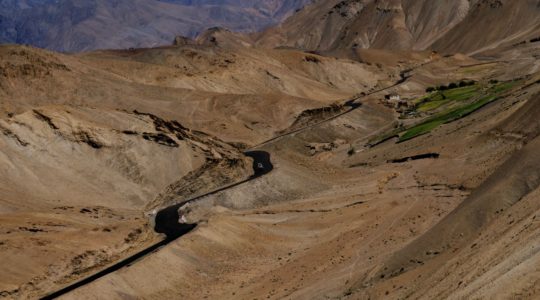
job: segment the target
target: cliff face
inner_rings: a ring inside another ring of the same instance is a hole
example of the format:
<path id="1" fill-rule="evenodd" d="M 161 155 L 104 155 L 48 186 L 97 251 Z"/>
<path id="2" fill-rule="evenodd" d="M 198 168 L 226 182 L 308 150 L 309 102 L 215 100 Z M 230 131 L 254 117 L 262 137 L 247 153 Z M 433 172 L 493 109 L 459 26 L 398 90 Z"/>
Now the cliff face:
<path id="1" fill-rule="evenodd" d="M 10 0 L 0 2 L 0 43 L 9 43 L 28 44 L 53 50 L 73 52 L 105 48 L 149 47 L 158 45 L 169 44 L 176 35 L 195 36 L 209 27 L 220 26 L 239 31 L 256 31 L 277 23 L 311 0 L 301 0 L 287 1 L 283 0 L 263 1 L 258 0 L 246 1 L 208 1 L 174 0 L 163 1 L 153 0 L 127 0 L 111 1 L 97 0 L 85 1 L 79 0 L 59 1 L 16 1 Z"/>

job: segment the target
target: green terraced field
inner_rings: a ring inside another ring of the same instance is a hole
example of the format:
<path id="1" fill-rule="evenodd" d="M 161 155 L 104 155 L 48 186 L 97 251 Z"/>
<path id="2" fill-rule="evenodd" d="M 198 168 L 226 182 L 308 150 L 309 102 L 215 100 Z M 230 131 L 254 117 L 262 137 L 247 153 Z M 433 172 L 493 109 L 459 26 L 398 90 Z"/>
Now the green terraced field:
<path id="1" fill-rule="evenodd" d="M 499 97 L 495 95 L 490 95 L 482 98 L 477 101 L 449 111 L 428 120 L 407 130 L 404 134 L 399 137 L 399 143 L 427 133 L 441 125 L 447 123 L 451 122 L 464 117 L 468 115 L 489 103 L 497 99 Z"/>
<path id="2" fill-rule="evenodd" d="M 464 117 L 470 114 L 484 106 L 498 99 L 500 95 L 516 86 L 521 81 L 510 81 L 494 84 L 489 86 L 484 90 L 478 85 L 471 86 L 436 92 L 431 94 L 437 94 L 436 97 L 431 98 L 428 96 L 421 105 L 417 106 L 417 110 L 422 111 L 430 111 L 440 107 L 444 104 L 453 104 L 444 111 L 439 113 L 425 121 L 406 130 L 399 138 L 399 143 L 427 133 L 443 124 L 451 122 Z M 478 98 L 469 103 L 463 104 L 464 101 L 473 99 Z"/>
<path id="3" fill-rule="evenodd" d="M 455 101 L 461 101 L 468 100 L 474 96 L 478 95 L 480 89 L 479 85 L 473 85 L 444 91 L 440 91 L 434 92 L 415 101 L 417 104 L 417 111 L 424 112 L 432 111 L 441 107 L 442 106 Z"/>
<path id="4" fill-rule="evenodd" d="M 436 91 L 414 100 L 416 111 L 427 113 L 431 112 L 433 115 L 420 123 L 407 128 L 396 129 L 380 136 L 369 143 L 371 145 L 375 145 L 394 136 L 399 136 L 398 142 L 403 142 L 419 136 L 428 133 L 441 125 L 455 121 L 468 115 L 488 104 L 500 98 L 506 92 L 518 85 L 522 81 L 518 80 L 487 84 L 483 85 L 479 84 L 442 91 Z"/>

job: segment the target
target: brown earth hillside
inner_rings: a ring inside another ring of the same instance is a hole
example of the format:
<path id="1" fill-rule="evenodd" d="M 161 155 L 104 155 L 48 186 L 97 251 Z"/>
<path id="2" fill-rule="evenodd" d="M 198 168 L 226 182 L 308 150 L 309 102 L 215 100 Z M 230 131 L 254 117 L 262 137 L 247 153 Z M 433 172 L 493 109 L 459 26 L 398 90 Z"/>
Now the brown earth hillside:
<path id="1" fill-rule="evenodd" d="M 130 268 L 118 271 L 67 295 L 66 299 L 88 298 L 89 293 L 101 298 L 141 297 L 150 299 L 167 298 L 250 298 L 291 299 L 480 298 L 500 297 L 533 299 L 537 297 L 538 209 L 536 162 L 538 93 L 540 89 L 536 47 L 529 43 L 516 47 L 498 48 L 496 61 L 481 61 L 459 55 L 424 61 L 422 53 L 403 55 L 402 60 L 415 61 L 405 81 L 389 89 L 361 98 L 362 106 L 351 113 L 267 144 L 261 148 L 271 153 L 275 171 L 254 181 L 190 203 L 179 210 L 187 221 L 200 224 L 195 231 Z M 398 139 L 414 131 L 418 124 L 459 108 L 475 107 L 482 99 L 494 99 L 476 110 L 457 119 L 442 123 L 424 134 L 402 141 Z M 461 80 L 474 81 L 476 84 L 448 90 L 445 102 L 437 99 L 420 102 L 426 95 L 426 87 L 444 85 Z M 404 112 L 389 103 L 385 96 L 399 93 L 412 111 Z M 377 59 L 382 52 L 362 52 L 364 59 Z M 383 138 L 390 132 L 398 137 L 390 139 Z M 372 141 L 383 140 L 374 147 Z M 322 146 L 314 152 L 314 144 Z"/>
<path id="2" fill-rule="evenodd" d="M 3 230 L 1 240 L 3 268 L 1 294 L 8 297 L 34 297 L 82 277 L 147 246 L 160 238 L 153 233 L 147 216 L 151 211 L 247 178 L 253 173 L 251 162 L 240 150 L 269 138 L 293 124 L 303 111 L 327 106 L 389 83 L 396 70 L 388 69 L 386 73 L 373 66 L 353 61 L 337 60 L 296 51 L 258 50 L 240 47 L 234 49 L 192 43 L 162 48 L 107 51 L 67 55 L 21 46 L 0 46 L 0 105 L 1 185 L 0 192 Z"/>
<path id="3" fill-rule="evenodd" d="M 446 53 L 474 53 L 479 51 L 529 40 L 540 36 L 540 7 L 537 0 L 514 1 L 510 0 L 478 0 L 440 1 L 418 0 L 335 0 L 331 1 L 319 1 L 289 18 L 282 25 L 270 29 L 255 37 L 259 46 L 286 46 L 315 51 L 330 51 L 338 49 L 364 48 L 402 50 L 434 50 Z"/>
<path id="4" fill-rule="evenodd" d="M 61 299 L 538 299 L 539 295 L 540 214 L 539 171 L 540 53 L 538 34 L 538 1 L 438 1 L 412 0 L 318 1 L 277 27 L 256 38 L 213 27 L 194 40 L 178 37 L 172 46 L 62 54 L 25 46 L 0 46 L 0 288 L 1 299 L 36 299 L 70 286 Z M 183 226 L 194 230 L 164 236 L 153 229 L 163 215 L 170 216 L 166 233 Z M 268 155 L 272 166 L 259 165 L 255 154 Z M 496 24 L 484 25 L 497 17 L 506 21 Z"/>

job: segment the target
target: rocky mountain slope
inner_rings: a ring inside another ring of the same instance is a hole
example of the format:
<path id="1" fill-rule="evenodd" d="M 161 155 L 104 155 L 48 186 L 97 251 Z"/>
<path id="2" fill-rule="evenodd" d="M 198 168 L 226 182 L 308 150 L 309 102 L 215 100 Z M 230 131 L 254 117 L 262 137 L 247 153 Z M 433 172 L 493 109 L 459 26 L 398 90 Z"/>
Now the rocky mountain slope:
<path id="1" fill-rule="evenodd" d="M 441 1 L 449 16 L 425 0 L 321 1 L 301 11 L 282 26 L 260 35 L 246 35 L 215 27 L 193 39 L 177 36 L 171 46 L 65 54 L 19 45 L 0 45 L 0 298 L 35 299 L 68 286 L 142 250 L 151 251 L 127 265 L 63 295 L 62 299 L 255 299 L 455 299 L 470 298 L 537 299 L 539 295 L 540 236 L 539 151 L 540 40 L 536 36 L 535 1 Z M 164 236 L 153 231 L 156 212 L 165 206 L 171 214 L 172 231 L 180 222 L 197 225 L 192 231 L 164 245 Z M 242 152 L 248 149 L 268 152 L 274 169 L 255 179 L 253 160 Z M 373 35 L 362 47 L 350 45 L 348 24 Z M 335 15 L 321 18 L 319 12 L 338 8 L 352 23 L 338 23 Z M 482 23 L 496 16 L 504 18 L 506 26 L 494 24 L 491 33 L 480 36 L 487 26 Z M 241 182 L 185 204 L 185 200 L 237 182 Z M 313 29 L 313 39 L 307 39 L 305 25 Z M 34 1 L 18 2 L 32 6 Z"/>
<path id="2" fill-rule="evenodd" d="M 516 43 L 540 36 L 540 3 L 536 0 L 513 1 L 509 0 L 472 0 L 446 1 L 412 0 L 334 0 L 330 1 L 319 1 L 314 5 L 308 7 L 289 19 L 280 26 L 270 29 L 257 38 L 259 45 L 272 46 L 288 46 L 307 50 L 328 51 L 339 49 L 370 48 L 396 50 L 433 50 L 449 53 L 461 52 L 472 53 L 506 44 Z"/>
<path id="3" fill-rule="evenodd" d="M 157 0 L 115 1 L 94 0 L 90 1 L 73 0 L 65 1 L 53 1 L 9 0 L 0 2 L 0 43 L 10 43 L 27 44 L 43 48 L 72 52 L 96 49 L 116 49 L 134 47 L 145 47 L 169 44 L 177 34 L 192 37 L 211 27 L 219 26 L 238 31 L 256 31 L 279 22 L 311 0 L 238 1 L 195 1 L 175 0 L 161 1 Z"/>
<path id="4" fill-rule="evenodd" d="M 385 74 L 375 67 L 351 61 L 342 61 L 294 51 L 257 50 L 238 46 L 234 49 L 222 48 L 212 44 L 200 45 L 191 40 L 188 44 L 149 49 L 103 51 L 74 55 L 66 55 L 24 46 L 0 46 L 0 166 L 0 208 L 2 265 L 0 295 L 8 297 L 34 297 L 82 277 L 159 239 L 152 231 L 148 216 L 153 210 L 247 178 L 253 173 L 251 162 L 241 151 L 288 128 L 304 110 L 328 106 L 337 101 L 386 83 L 394 71 Z"/>
<path id="5" fill-rule="evenodd" d="M 361 98 L 362 106 L 351 113 L 263 146 L 271 155 L 276 168 L 269 175 L 179 208 L 186 221 L 199 224 L 196 230 L 138 264 L 105 277 L 68 295 L 64 299 L 78 299 L 97 294 L 101 298 L 143 297 L 148 299 L 171 298 L 367 299 L 408 298 L 422 299 L 503 298 L 536 299 L 540 292 L 538 285 L 540 199 L 538 195 L 538 96 L 540 92 L 540 75 L 539 48 L 533 42 L 485 53 L 493 60 L 483 61 L 460 55 L 425 60 L 430 54 L 408 56 L 408 78 L 396 86 Z M 426 88 L 447 86 L 465 79 L 475 84 L 442 89 L 426 93 Z M 399 94 L 403 102 L 394 103 L 385 96 Z M 313 153 L 313 144 L 326 145 Z"/>

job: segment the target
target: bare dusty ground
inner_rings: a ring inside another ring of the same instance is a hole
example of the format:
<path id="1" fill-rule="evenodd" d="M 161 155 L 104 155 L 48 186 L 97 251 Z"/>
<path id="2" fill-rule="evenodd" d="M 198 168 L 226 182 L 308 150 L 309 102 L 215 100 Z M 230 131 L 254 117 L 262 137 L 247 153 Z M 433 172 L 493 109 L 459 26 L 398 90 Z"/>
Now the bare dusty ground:
<path id="1" fill-rule="evenodd" d="M 108 276 L 65 297 L 69 299 L 141 297 L 147 299 L 172 298 L 288 299 L 447 298 L 534 298 L 538 296 L 538 205 L 537 146 L 538 124 L 535 120 L 539 90 L 537 73 L 527 83 L 517 88 L 502 99 L 461 120 L 444 125 L 428 134 L 404 143 L 388 142 L 372 148 L 362 148 L 352 156 L 348 156 L 349 144 L 363 145 L 376 133 L 373 128 L 384 128 L 394 122 L 394 114 L 379 104 L 383 92 L 364 99 L 362 108 L 347 116 L 276 142 L 263 148 L 273 154 L 275 170 L 266 177 L 189 205 L 188 221 L 200 223 L 195 231 L 137 264 Z M 416 94 L 427 74 L 441 74 L 442 70 L 458 78 L 462 69 L 459 63 L 442 60 L 416 70 L 412 78 L 396 90 Z M 312 155 L 306 144 L 330 142 L 343 138 L 347 143 L 332 150 Z M 425 153 L 439 153 L 438 157 L 394 163 L 388 161 Z M 501 68 L 491 68 L 488 78 L 498 75 Z M 464 61 L 463 66 L 468 67 L 472 61 Z"/>
<path id="2" fill-rule="evenodd" d="M 1 264 L 0 295 L 7 298 L 36 298 L 63 287 L 163 238 L 152 233 L 147 216 L 150 211 L 249 177 L 253 171 L 249 160 L 240 152 L 286 130 L 309 114 L 308 125 L 325 118 L 316 108 L 335 106 L 356 97 L 361 106 L 349 114 L 278 139 L 259 148 L 271 153 L 275 170 L 265 176 L 190 204 L 180 210 L 187 220 L 198 225 L 195 230 L 145 258 L 64 296 L 71 299 L 202 299 L 276 299 L 531 298 L 539 297 L 538 165 L 540 92 L 538 50 L 533 44 L 500 48 L 475 58 L 459 54 L 445 57 L 427 52 L 402 53 L 368 50 L 353 54 L 334 53 L 340 59 L 292 50 L 233 49 L 194 45 L 125 51 L 105 51 L 74 55 L 62 55 L 26 47 L 0 46 L 0 147 L 0 178 Z M 516 82 L 496 100 L 455 121 L 446 123 L 425 134 L 399 144 L 392 138 L 369 148 L 372 140 L 396 128 L 416 123 L 423 117 L 405 118 L 383 101 L 392 92 L 410 100 L 424 96 L 426 87 L 463 80 L 475 80 L 487 86 L 491 80 Z M 404 70 L 405 82 L 379 92 L 369 93 L 395 84 Z"/>
<path id="3" fill-rule="evenodd" d="M 48 293 L 88 275 L 161 239 L 153 233 L 148 216 L 153 210 L 247 178 L 252 174 L 251 161 L 240 153 L 245 148 L 263 141 L 288 128 L 304 110 L 328 106 L 337 101 L 391 82 L 391 78 L 377 68 L 356 62 L 323 57 L 290 50 L 279 51 L 238 49 L 230 50 L 209 46 L 186 45 L 182 47 L 169 47 L 128 51 L 105 51 L 76 55 L 64 55 L 22 46 L 0 46 L 0 109 L 2 116 L 0 123 L 1 166 L 0 209 L 3 228 L 0 237 L 4 270 L 0 274 L 0 294 L 9 298 L 31 298 Z M 313 115 L 313 121 L 323 116 Z"/>
<path id="4" fill-rule="evenodd" d="M 340 122 L 358 126 L 380 125 L 382 120 L 367 122 L 359 116 L 370 113 L 370 108 L 363 109 L 357 114 L 263 148 L 274 153 L 276 169 L 270 175 L 192 206 L 191 220 L 200 222 L 196 230 L 138 264 L 106 277 L 65 297 L 69 299 L 141 297 L 147 299 L 172 298 L 288 299 L 367 298 L 533 298 L 537 295 L 538 225 L 537 176 L 529 168 L 536 169 L 536 141 L 526 142 L 494 134 L 511 118 L 525 109 L 530 112 L 530 106 L 538 107 L 536 98 L 508 97 L 463 120 L 443 127 L 427 137 L 409 143 L 372 148 L 349 158 L 343 149 L 313 157 L 294 147 L 316 139 L 333 138 Z M 386 163 L 386 157 L 407 156 L 421 151 L 437 151 L 441 158 L 412 161 L 399 164 Z M 366 159 L 371 162 L 366 166 L 348 168 L 347 164 L 358 164 Z M 331 164 L 337 157 L 346 158 L 342 167 Z M 535 86 L 529 92 L 537 95 L 539 87 Z M 521 189 L 522 173 L 527 185 Z"/>

